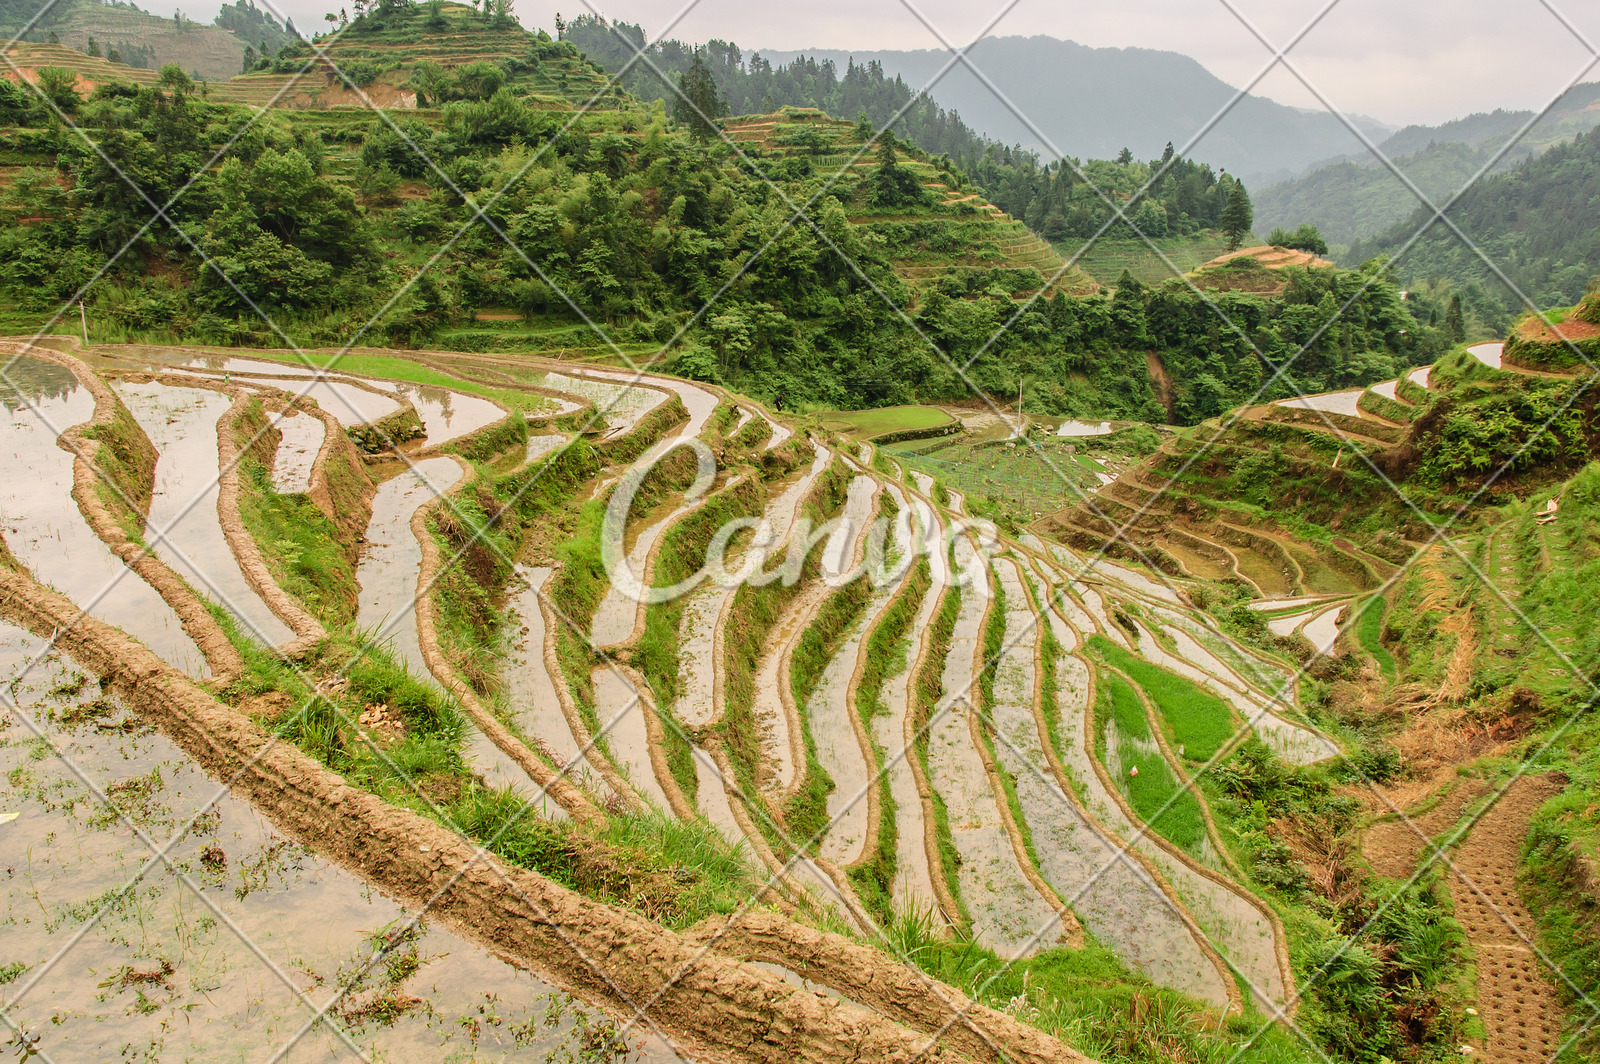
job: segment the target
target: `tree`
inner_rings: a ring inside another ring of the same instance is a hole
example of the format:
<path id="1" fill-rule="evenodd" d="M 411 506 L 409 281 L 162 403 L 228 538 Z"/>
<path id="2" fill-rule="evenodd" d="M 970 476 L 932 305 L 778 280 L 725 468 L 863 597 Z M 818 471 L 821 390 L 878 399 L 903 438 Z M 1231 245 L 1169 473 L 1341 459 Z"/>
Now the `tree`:
<path id="1" fill-rule="evenodd" d="M 1124 147 L 1119 153 L 1116 160 L 1117 164 L 1125 166 L 1131 164 L 1134 159 L 1130 148 Z"/>
<path id="2" fill-rule="evenodd" d="M 1250 232 L 1253 221 L 1253 208 L 1247 193 L 1241 183 L 1232 181 L 1219 222 L 1222 229 L 1228 240 L 1227 250 L 1232 251 L 1237 250 L 1242 244 L 1244 239 Z"/>
<path id="3" fill-rule="evenodd" d="M 1444 318 L 1444 328 L 1451 341 L 1458 343 L 1464 342 L 1466 335 L 1464 316 L 1462 301 L 1459 293 L 1452 293 Z"/>
<path id="4" fill-rule="evenodd" d="M 118 49 L 113 47 L 107 51 L 106 56 L 107 61 L 114 64 L 123 64 L 123 59 Z"/>
<path id="5" fill-rule="evenodd" d="M 98 58 L 102 56 L 100 47 L 96 39 L 92 37 L 88 37 L 85 51 L 88 56 Z"/>
<path id="6" fill-rule="evenodd" d="M 1306 222 L 1293 231 L 1276 226 L 1267 238 L 1267 243 L 1273 246 L 1305 251 L 1314 255 L 1322 256 L 1328 254 L 1328 246 L 1315 225 Z"/>
<path id="7" fill-rule="evenodd" d="M 244 55 L 242 64 L 241 73 L 249 73 L 255 65 L 256 59 L 256 53 L 253 47 L 247 45 Z"/>
<path id="8" fill-rule="evenodd" d="M 718 129 L 714 121 L 723 114 L 725 105 L 721 94 L 703 58 L 703 50 L 697 50 L 690 67 L 680 78 L 678 95 L 673 104 L 673 116 L 675 120 L 687 126 L 696 139 L 706 140 L 715 135 Z"/>

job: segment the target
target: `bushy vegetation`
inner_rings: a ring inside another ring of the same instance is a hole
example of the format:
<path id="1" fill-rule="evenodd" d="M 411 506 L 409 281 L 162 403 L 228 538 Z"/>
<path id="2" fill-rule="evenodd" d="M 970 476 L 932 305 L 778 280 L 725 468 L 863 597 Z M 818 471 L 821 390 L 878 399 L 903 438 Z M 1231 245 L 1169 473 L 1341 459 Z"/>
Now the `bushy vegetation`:
<path id="1" fill-rule="evenodd" d="M 1592 223 L 1592 204 L 1600 189 L 1600 132 L 1590 131 L 1519 164 L 1508 173 L 1486 176 L 1464 192 L 1449 212 L 1453 221 L 1514 284 L 1540 307 L 1571 306 L 1583 296 L 1600 254 L 1600 234 Z M 1404 277 L 1446 276 L 1461 283 L 1475 281 L 1514 314 L 1526 308 L 1474 251 L 1441 222 L 1428 223 L 1432 212 L 1420 207 L 1412 215 L 1374 237 L 1351 246 L 1346 260 L 1356 261 L 1395 250 L 1419 230 L 1427 228 L 1422 237 L 1395 266 Z"/>

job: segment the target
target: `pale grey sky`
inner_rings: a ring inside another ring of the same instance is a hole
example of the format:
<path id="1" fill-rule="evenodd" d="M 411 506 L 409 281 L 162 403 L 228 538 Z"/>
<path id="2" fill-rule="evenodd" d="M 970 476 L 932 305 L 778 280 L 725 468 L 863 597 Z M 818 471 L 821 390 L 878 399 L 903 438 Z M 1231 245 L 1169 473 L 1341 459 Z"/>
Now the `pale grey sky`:
<path id="1" fill-rule="evenodd" d="M 1289 56 L 1334 105 L 1397 125 L 1441 122 L 1476 111 L 1540 107 L 1559 92 L 1593 53 L 1550 9 L 1562 15 L 1588 42 L 1600 42 L 1600 4 L 1589 0 L 1472 0 L 1337 0 Z M 1096 46 L 1134 46 L 1177 51 L 1191 56 L 1236 88 L 1254 77 L 1272 55 L 1228 6 L 1250 20 L 1271 42 L 1284 43 L 1329 3 L 1324 0 L 1020 0 L 988 31 L 995 35 L 1046 34 Z M 785 3 L 709 0 L 586 0 L 609 18 L 640 23 L 652 38 L 677 18 L 668 36 L 697 41 L 713 37 L 733 40 L 747 49 L 912 49 L 944 46 L 902 0 L 809 0 Z M 1005 9 L 1007 0 L 909 0 L 952 43 L 963 45 Z M 569 18 L 590 11 L 584 0 L 516 0 L 518 15 L 528 27 L 551 27 L 556 11 Z M 1294 106 L 1319 107 L 1318 101 L 1281 65 L 1256 86 L 1255 93 Z M 336 0 L 269 0 L 305 29 L 322 27 L 321 16 Z M 180 5 L 193 18 L 210 18 L 216 6 Z M 1581 80 L 1600 80 L 1600 67 Z"/>

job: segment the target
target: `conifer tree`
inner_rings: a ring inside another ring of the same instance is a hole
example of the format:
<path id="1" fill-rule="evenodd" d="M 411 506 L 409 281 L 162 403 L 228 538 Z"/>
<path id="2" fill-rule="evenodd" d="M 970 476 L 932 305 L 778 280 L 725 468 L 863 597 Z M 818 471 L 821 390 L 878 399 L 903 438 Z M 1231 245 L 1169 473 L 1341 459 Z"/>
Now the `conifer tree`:
<path id="1" fill-rule="evenodd" d="M 697 51 L 690 67 L 680 78 L 680 91 L 673 105 L 673 116 L 675 120 L 687 126 L 694 137 L 701 140 L 707 140 L 716 134 L 717 128 L 713 120 L 723 115 L 724 106 L 722 97 L 701 52 Z"/>
<path id="2" fill-rule="evenodd" d="M 1250 233 L 1253 222 L 1253 208 L 1249 198 L 1242 184 L 1233 180 L 1219 222 L 1228 242 L 1227 251 L 1234 251 L 1240 247 L 1245 237 Z"/>

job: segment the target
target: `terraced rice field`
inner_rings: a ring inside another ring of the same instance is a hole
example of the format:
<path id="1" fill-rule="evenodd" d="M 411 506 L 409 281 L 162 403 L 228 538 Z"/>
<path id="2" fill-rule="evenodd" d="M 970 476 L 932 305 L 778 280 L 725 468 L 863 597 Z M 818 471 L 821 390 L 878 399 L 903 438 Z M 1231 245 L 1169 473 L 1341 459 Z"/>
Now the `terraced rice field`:
<path id="1" fill-rule="evenodd" d="M 631 1058 L 754 1059 L 730 1015 L 745 1002 L 800 1018 L 786 1046 L 823 1046 L 843 1028 L 892 1055 L 934 1033 L 938 984 L 909 976 L 888 932 L 904 919 L 1007 959 L 1097 945 L 1133 973 L 1213 1011 L 1278 1015 L 1295 991 L 1284 926 L 1237 877 L 1189 779 L 1203 764 L 1197 706 L 1225 737 L 1256 733 L 1283 759 L 1303 764 L 1339 751 L 1304 721 L 1281 669 L 1229 641 L 1165 575 L 963 519 L 968 498 L 844 435 L 805 431 L 711 386 L 565 364 L 457 355 L 429 366 L 461 386 L 345 371 L 313 377 L 268 360 L 63 347 L 31 351 L 3 408 L 11 460 L 39 474 L 0 491 L 0 655 L 17 705 L 0 756 L 28 782 L 4 796 L 6 846 L 66 834 L 78 849 L 40 855 L 31 880 L 10 879 L 6 956 L 24 965 L 10 1011 L 50 1052 L 71 1041 L 107 1058 L 153 1040 L 164 1054 L 229 1054 L 250 1023 L 334 1054 L 342 1042 L 389 1056 L 470 1046 L 475 1059 L 625 1038 Z M 1051 1037 L 980 1005 L 946 1044 L 1027 1046 L 1034 1059 L 1079 1059 Z M 52 976 L 49 956 L 98 912 L 84 941 L 107 994 L 83 994 L 83 962 Z M 69 748 L 95 785 L 66 808 L 58 796 L 83 784 L 25 753 L 38 741 Z M 144 835 L 179 840 L 134 899 L 104 893 L 150 858 Z M 1285 602 L 1281 617 L 1316 639 L 1341 607 Z M 1182 825 L 1149 804 L 1161 787 L 1188 796 Z M 656 994 L 663 1006 L 624 1034 L 629 1001 Z M 269 533 L 256 514 L 295 512 L 297 525 Z M 905 979 L 907 997 L 880 993 L 883 980 Z M 71 853 L 96 854 L 92 876 Z"/>

